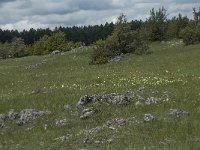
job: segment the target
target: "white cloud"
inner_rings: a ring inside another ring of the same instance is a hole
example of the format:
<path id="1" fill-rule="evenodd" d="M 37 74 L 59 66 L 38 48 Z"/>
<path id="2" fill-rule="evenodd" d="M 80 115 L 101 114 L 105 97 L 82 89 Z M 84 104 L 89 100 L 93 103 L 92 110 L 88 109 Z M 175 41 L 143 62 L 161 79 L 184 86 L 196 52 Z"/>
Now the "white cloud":
<path id="1" fill-rule="evenodd" d="M 0 3 L 0 28 L 7 29 L 17 29 L 19 30 L 33 28 L 44 28 L 48 27 L 53 28 L 56 26 L 67 26 L 80 25 L 99 24 L 107 22 L 115 21 L 115 18 L 121 13 L 126 14 L 129 20 L 134 19 L 144 19 L 148 17 L 150 9 L 154 8 L 157 9 L 163 6 L 168 10 L 169 18 L 180 13 L 192 17 L 192 8 L 195 7 L 200 6 L 199 0 L 122 0 L 124 1 L 118 0 L 62 0 L 1 0 Z"/>
<path id="2" fill-rule="evenodd" d="M 5 29 L 3 30 L 9 29 L 7 30 L 17 29 L 21 31 L 24 29 L 28 29 L 27 30 L 31 28 L 44 28 L 48 27 L 48 24 L 44 25 L 46 24 L 43 24 L 35 22 L 31 22 L 27 20 L 22 20 L 20 21 L 19 21 L 13 24 L 10 24 L 0 25 L 0 28 Z"/>

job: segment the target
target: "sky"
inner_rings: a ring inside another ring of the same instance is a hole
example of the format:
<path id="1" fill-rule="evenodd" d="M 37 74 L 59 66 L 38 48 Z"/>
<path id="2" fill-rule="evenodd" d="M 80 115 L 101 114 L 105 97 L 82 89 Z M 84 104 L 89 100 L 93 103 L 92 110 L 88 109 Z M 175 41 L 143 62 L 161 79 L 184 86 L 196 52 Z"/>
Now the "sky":
<path id="1" fill-rule="evenodd" d="M 172 16 L 176 16 L 180 13 L 186 15 L 190 18 L 192 17 L 192 10 L 194 7 L 199 8 L 200 6 L 200 0 L 0 0 L 0 28 L 4 30 L 9 29 L 9 30 L 16 29 L 20 31 L 24 29 L 28 30 L 31 28 L 46 28 L 48 27 L 52 29 L 58 26 L 81 26 L 88 25 L 103 24 L 106 22 L 115 22 L 117 17 L 122 13 L 123 13 L 127 16 L 128 20 L 140 19 L 145 20 L 149 15 L 149 11 L 153 8 L 157 9 L 163 6 L 167 9 L 168 18 L 171 18 Z"/>

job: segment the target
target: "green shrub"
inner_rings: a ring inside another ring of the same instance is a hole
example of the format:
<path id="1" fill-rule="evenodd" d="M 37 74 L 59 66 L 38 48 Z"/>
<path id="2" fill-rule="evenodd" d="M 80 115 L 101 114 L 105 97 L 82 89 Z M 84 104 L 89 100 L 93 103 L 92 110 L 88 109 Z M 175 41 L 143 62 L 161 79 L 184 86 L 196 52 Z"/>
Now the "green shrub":
<path id="1" fill-rule="evenodd" d="M 199 41 L 199 34 L 198 30 L 194 29 L 190 27 L 188 27 L 184 28 L 182 31 L 181 29 L 180 35 L 183 40 L 183 42 L 187 45 L 193 44 Z"/>
<path id="2" fill-rule="evenodd" d="M 12 58 L 18 57 L 22 57 L 26 55 L 26 47 L 23 39 L 21 38 L 14 38 L 10 44 L 10 49 L 9 53 Z"/>
<path id="3" fill-rule="evenodd" d="M 4 59 L 9 57 L 10 45 L 9 43 L 0 43 L 0 58 Z"/>
<path id="4" fill-rule="evenodd" d="M 62 32 L 58 32 L 56 33 L 51 36 L 46 36 L 48 35 L 43 36 L 40 40 L 35 42 L 33 46 L 33 54 L 38 55 L 47 54 L 52 52 L 53 51 L 58 49 L 62 51 L 64 49 L 65 39 L 65 34 Z"/>
<path id="5" fill-rule="evenodd" d="M 113 56 L 117 56 L 117 55 L 129 53 L 140 54 L 144 54 L 148 53 L 149 48 L 147 44 L 140 35 L 140 32 L 138 31 L 132 31 L 129 24 L 126 21 L 126 17 L 122 14 L 118 19 L 117 23 L 115 27 L 114 31 L 111 36 L 110 36 L 106 39 L 103 41 L 101 40 L 95 43 L 94 44 L 94 48 L 95 46 L 93 53 L 91 57 L 91 64 L 98 64 L 107 63 Z"/>
<path id="6" fill-rule="evenodd" d="M 39 55 L 48 54 L 55 50 L 66 51 L 68 51 L 74 48 L 80 47 L 84 44 L 80 42 L 75 43 L 71 41 L 66 41 L 65 38 L 65 34 L 62 32 L 56 32 L 58 33 L 54 33 L 52 36 L 48 36 L 46 35 L 41 38 L 33 44 L 32 48 L 30 48 L 28 49 L 32 52 L 29 52 L 35 55 Z"/>

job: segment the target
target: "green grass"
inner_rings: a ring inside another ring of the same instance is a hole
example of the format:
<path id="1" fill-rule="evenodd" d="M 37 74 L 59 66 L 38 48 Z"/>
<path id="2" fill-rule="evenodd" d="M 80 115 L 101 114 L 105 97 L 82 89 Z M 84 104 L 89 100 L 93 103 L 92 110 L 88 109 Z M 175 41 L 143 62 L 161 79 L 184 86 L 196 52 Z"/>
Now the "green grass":
<path id="1" fill-rule="evenodd" d="M 12 109 L 19 111 L 26 108 L 34 108 L 40 110 L 51 110 L 53 114 L 36 120 L 32 124 L 28 124 L 21 126 L 17 126 L 15 122 L 10 121 L 6 122 L 5 128 L 0 128 L 0 149 L 5 150 L 23 149 L 27 150 L 38 149 L 93 149 L 134 149 L 138 150 L 143 149 L 172 149 L 179 150 L 200 149 L 200 141 L 193 139 L 200 138 L 200 120 L 199 122 L 200 111 L 200 45 L 185 46 L 181 45 L 170 47 L 167 44 L 155 43 L 151 45 L 153 53 L 145 56 L 128 55 L 120 62 L 101 65 L 89 65 L 90 51 L 75 53 L 68 53 L 62 56 L 54 56 L 50 55 L 44 56 L 34 56 L 17 59 L 0 60 L 0 113 L 4 113 Z M 81 121 L 79 117 L 73 116 L 70 112 L 63 109 L 64 104 L 76 104 L 82 95 L 98 94 L 116 92 L 122 93 L 139 88 L 143 86 L 147 89 L 153 89 L 162 92 L 168 90 L 171 94 L 169 101 L 151 106 L 144 106 L 136 108 L 133 101 L 129 106 L 121 106 L 103 105 L 99 106 L 101 111 L 93 117 Z M 145 113 L 151 113 L 160 118 L 168 117 L 168 121 L 164 121 L 159 119 L 151 123 L 128 124 L 118 129 L 117 134 L 109 129 L 90 136 L 95 139 L 108 139 L 113 138 L 112 143 L 98 144 L 93 143 L 89 144 L 83 143 L 83 139 L 87 137 L 86 135 L 77 135 L 82 129 L 89 129 L 104 124 L 107 120 L 118 117 L 127 118 L 135 116 L 138 120 L 142 120 Z M 185 116 L 178 118 L 169 118 L 166 112 L 171 108 L 179 108 L 190 112 L 190 116 Z M 67 126 L 60 128 L 55 126 L 55 120 L 64 118 L 68 120 Z M 24 67 L 34 64 L 42 62 L 44 59 L 48 62 L 36 69 L 28 70 Z M 72 138 L 63 142 L 58 142 L 53 139 L 67 134 L 73 134 Z M 158 143 L 169 138 L 172 142 L 168 145 L 162 145 Z M 31 94 L 32 91 L 38 89 L 48 92 L 46 93 Z M 48 124 L 47 130 L 44 130 L 44 124 Z M 26 128 L 33 128 L 28 132 Z"/>

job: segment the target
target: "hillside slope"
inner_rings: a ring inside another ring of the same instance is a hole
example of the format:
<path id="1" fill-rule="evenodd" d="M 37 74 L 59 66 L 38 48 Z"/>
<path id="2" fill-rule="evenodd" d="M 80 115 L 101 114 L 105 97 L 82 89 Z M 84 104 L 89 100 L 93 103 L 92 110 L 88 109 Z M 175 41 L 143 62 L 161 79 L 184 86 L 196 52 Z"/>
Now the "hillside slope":
<path id="1" fill-rule="evenodd" d="M 151 44 L 152 54 L 143 56 L 129 55 L 125 56 L 120 62 L 114 62 L 104 65 L 89 65 L 90 51 L 72 53 L 68 52 L 63 55 L 58 55 L 34 56 L 15 59 L 0 60 L 0 114 L 6 114 L 12 109 L 18 113 L 25 109 L 32 109 L 37 110 L 50 111 L 51 113 L 43 116 L 37 115 L 33 120 L 19 124 L 15 123 L 19 120 L 20 113 L 14 120 L 10 119 L 2 118 L 2 128 L 0 128 L 0 149 L 31 149 L 121 149 L 178 149 L 182 150 L 195 149 L 200 149 L 200 123 L 199 119 L 200 113 L 200 50 L 200 45 L 185 46 L 178 44 L 172 44 L 168 42 Z M 120 96 L 127 95 L 131 102 L 126 105 L 109 104 L 103 102 L 91 103 L 83 107 L 88 108 L 95 109 L 94 114 L 81 120 L 80 116 L 83 109 L 77 109 L 76 105 L 81 97 L 85 95 L 107 95 L 113 93 L 119 93 Z"/>

